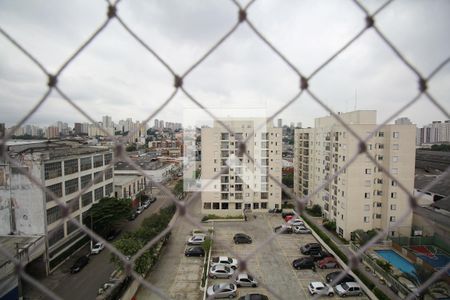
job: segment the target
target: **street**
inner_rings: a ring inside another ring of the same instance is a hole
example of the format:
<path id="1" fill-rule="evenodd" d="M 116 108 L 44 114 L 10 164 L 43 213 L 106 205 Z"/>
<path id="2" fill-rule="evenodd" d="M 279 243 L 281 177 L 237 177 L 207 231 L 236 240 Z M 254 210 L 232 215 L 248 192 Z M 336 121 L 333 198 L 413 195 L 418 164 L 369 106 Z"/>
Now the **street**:
<path id="1" fill-rule="evenodd" d="M 70 274 L 70 268 L 76 259 L 81 256 L 89 253 L 90 249 L 89 243 L 55 271 L 46 278 L 39 279 L 37 280 L 51 290 L 63 299 L 95 299 L 98 290 L 104 283 L 108 281 L 111 274 L 114 270 L 114 266 L 110 261 L 110 251 L 106 248 L 97 255 L 90 256 L 89 264 L 78 273 L 74 274 Z M 168 206 L 173 202 L 164 194 L 160 190 L 154 189 L 153 192 L 157 199 L 155 202 L 133 221 L 126 221 L 125 225 L 122 229 L 122 233 L 128 231 L 132 231 L 138 229 L 145 218 L 157 212 L 162 208 Z M 23 280 L 23 294 L 25 299 L 48 299 L 43 293 Z M 169 184 L 167 188 L 172 189 L 176 181 Z"/>

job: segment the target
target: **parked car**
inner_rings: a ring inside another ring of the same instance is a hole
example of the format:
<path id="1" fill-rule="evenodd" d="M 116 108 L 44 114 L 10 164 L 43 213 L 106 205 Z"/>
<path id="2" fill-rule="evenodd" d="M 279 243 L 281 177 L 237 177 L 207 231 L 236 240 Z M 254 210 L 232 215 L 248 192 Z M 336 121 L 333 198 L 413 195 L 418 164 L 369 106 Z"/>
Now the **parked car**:
<path id="1" fill-rule="evenodd" d="M 311 232 L 312 231 L 308 228 L 304 226 L 292 226 L 292 229 L 293 233 L 300 234 L 310 234 Z"/>
<path id="2" fill-rule="evenodd" d="M 309 243 L 300 247 L 300 250 L 302 254 L 309 255 L 315 254 L 322 250 L 322 248 L 320 244 L 318 243 Z"/>
<path id="3" fill-rule="evenodd" d="M 288 220 L 286 224 L 292 226 L 305 226 L 304 222 L 302 220 L 298 219 L 292 219 Z"/>
<path id="4" fill-rule="evenodd" d="M 333 285 L 338 285 L 342 283 L 349 282 L 355 282 L 355 281 L 354 277 L 348 274 L 345 274 L 345 276 L 339 280 L 335 281 L 337 282 L 333 282 L 339 275 L 344 271 L 336 271 L 334 272 L 328 273 L 325 278 L 327 283 L 331 283 L 332 281 L 333 283 Z"/>
<path id="5" fill-rule="evenodd" d="M 129 221 L 135 220 L 137 216 L 137 214 L 133 212 L 132 212 L 128 218 Z"/>
<path id="6" fill-rule="evenodd" d="M 117 282 L 113 282 L 112 281 L 104 283 L 102 287 L 98 289 L 97 296 L 102 295 L 106 293 L 117 284 L 115 283 Z"/>
<path id="7" fill-rule="evenodd" d="M 347 282 L 340 284 L 335 287 L 335 290 L 338 295 L 342 297 L 351 296 L 361 296 L 364 294 L 363 293 L 358 283 L 354 282 Z"/>
<path id="8" fill-rule="evenodd" d="M 282 209 L 278 208 L 271 208 L 273 209 L 269 209 L 268 212 L 271 213 L 282 213 Z"/>
<path id="9" fill-rule="evenodd" d="M 113 240 L 120 234 L 121 230 L 117 229 L 113 229 L 111 230 L 110 230 L 106 237 L 107 240 L 109 241 Z"/>
<path id="10" fill-rule="evenodd" d="M 187 242 L 188 245 L 200 245 L 204 242 L 206 238 L 205 235 L 195 235 L 191 237 L 190 237 Z"/>
<path id="11" fill-rule="evenodd" d="M 287 215 L 287 216 L 283 218 L 285 222 L 287 222 L 291 220 L 292 219 L 294 219 L 295 215 Z"/>
<path id="12" fill-rule="evenodd" d="M 136 211 L 136 212 L 137 215 L 141 214 L 144 210 L 145 209 L 141 206 L 139 206 Z"/>
<path id="13" fill-rule="evenodd" d="M 318 252 L 314 252 L 310 255 L 314 260 L 315 261 L 319 261 L 325 258 L 329 257 L 333 257 L 333 255 L 328 252 L 324 250 L 319 250 Z"/>
<path id="14" fill-rule="evenodd" d="M 309 257 L 302 257 L 297 259 L 292 262 L 292 266 L 296 269 L 310 269 L 315 270 L 315 264 L 313 258 Z"/>
<path id="15" fill-rule="evenodd" d="M 252 294 L 248 294 L 244 296 L 242 296 L 237 300 L 269 300 L 269 299 L 266 295 L 253 293 Z"/>
<path id="16" fill-rule="evenodd" d="M 151 203 L 155 202 L 157 199 L 155 196 L 150 196 L 149 200 L 150 202 Z"/>
<path id="17" fill-rule="evenodd" d="M 334 296 L 334 291 L 332 287 L 327 284 L 320 282 L 312 282 L 308 285 L 308 289 L 311 295 L 326 295 L 330 297 Z"/>
<path id="18" fill-rule="evenodd" d="M 291 210 L 282 210 L 281 216 L 284 220 L 286 217 L 287 216 L 295 216 L 295 210 L 294 212 L 291 208 Z"/>
<path id="19" fill-rule="evenodd" d="M 214 299 L 221 298 L 233 298 L 237 296 L 237 288 L 235 284 L 226 283 L 222 283 L 220 284 L 216 284 L 207 288 L 207 296 L 210 297 Z"/>
<path id="20" fill-rule="evenodd" d="M 214 278 L 229 278 L 233 275 L 234 271 L 233 269 L 227 266 L 223 265 L 216 265 L 211 267 L 209 273 L 209 277 Z"/>
<path id="21" fill-rule="evenodd" d="M 211 266 L 213 266 L 219 264 L 225 265 L 230 267 L 233 269 L 237 269 L 239 263 L 237 259 L 229 257 L 224 256 L 221 256 L 217 257 L 213 257 L 211 260 Z"/>
<path id="22" fill-rule="evenodd" d="M 246 273 L 240 273 L 237 277 L 235 281 L 235 283 L 237 286 L 238 287 L 256 287 L 258 286 L 258 282 L 251 276 Z"/>
<path id="23" fill-rule="evenodd" d="M 81 258 L 80 256 L 72 266 L 70 270 L 71 273 L 76 273 L 80 271 L 88 264 L 89 260 L 90 259 L 86 256 L 82 256 Z"/>
<path id="24" fill-rule="evenodd" d="M 249 244 L 253 242 L 252 241 L 251 237 L 245 234 L 241 233 L 238 233 L 234 235 L 233 239 L 235 244 L 240 244 L 245 243 Z"/>
<path id="25" fill-rule="evenodd" d="M 326 257 L 316 263 L 320 269 L 326 269 L 337 268 L 339 265 L 335 258 L 333 257 Z"/>
<path id="26" fill-rule="evenodd" d="M 142 203 L 142 207 L 145 209 L 147 209 L 150 205 L 151 204 L 149 200 L 147 200 Z"/>
<path id="27" fill-rule="evenodd" d="M 190 247 L 185 250 L 185 256 L 196 256 L 203 257 L 205 255 L 205 251 L 204 251 L 203 247 L 195 246 L 197 247 Z"/>
<path id="28" fill-rule="evenodd" d="M 103 243 L 99 242 L 98 242 L 92 247 L 91 252 L 91 254 L 99 254 L 104 248 L 105 247 Z"/>
<path id="29" fill-rule="evenodd" d="M 274 232 L 278 233 L 279 232 L 283 234 L 291 234 L 293 231 L 291 227 L 292 226 L 285 225 L 282 225 L 278 226 L 274 228 Z"/>

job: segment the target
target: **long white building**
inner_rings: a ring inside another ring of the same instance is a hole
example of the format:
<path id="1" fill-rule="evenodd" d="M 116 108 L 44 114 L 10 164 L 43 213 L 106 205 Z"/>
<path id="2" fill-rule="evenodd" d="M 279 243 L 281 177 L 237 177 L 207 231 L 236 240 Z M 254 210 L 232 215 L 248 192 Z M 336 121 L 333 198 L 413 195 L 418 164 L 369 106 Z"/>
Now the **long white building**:
<path id="1" fill-rule="evenodd" d="M 309 205 L 319 204 L 323 210 L 323 217 L 336 222 L 336 232 L 345 239 L 350 239 L 352 232 L 358 229 L 367 230 L 389 228 L 389 235 L 393 236 L 402 235 L 409 235 L 411 230 L 412 214 L 398 227 L 394 228 L 389 227 L 409 208 L 408 196 L 398 187 L 397 183 L 382 172 L 364 155 L 360 155 L 345 171 L 311 198 Z M 294 191 L 299 196 L 309 195 L 329 178 L 350 159 L 358 153 L 359 141 L 332 116 L 315 119 L 315 128 L 295 129 L 294 178 Z M 409 124 L 384 125 L 367 144 L 368 151 L 412 193 L 414 185 L 415 147 L 415 125 Z M 355 111 L 339 115 L 353 131 L 363 138 L 376 128 L 376 111 Z"/>
<path id="2" fill-rule="evenodd" d="M 281 182 L 282 135 L 281 128 L 275 128 L 270 124 L 265 124 L 262 129 L 258 129 L 259 125 L 266 122 L 266 119 L 251 119 L 247 120 L 237 119 L 224 119 L 223 121 L 235 134 L 231 133 L 215 120 L 213 128 L 201 128 L 201 139 L 202 155 L 201 159 L 202 199 L 202 213 L 220 215 L 241 215 L 244 209 L 263 212 L 271 208 L 281 207 L 281 188 L 270 178 L 269 174 Z M 254 158 L 254 162 L 243 154 L 239 155 L 239 141 L 249 138 L 245 151 L 250 157 Z M 213 180 L 207 187 L 207 183 L 213 179 L 219 172 L 223 172 L 218 178 Z M 226 165 L 230 166 L 227 172 Z"/>

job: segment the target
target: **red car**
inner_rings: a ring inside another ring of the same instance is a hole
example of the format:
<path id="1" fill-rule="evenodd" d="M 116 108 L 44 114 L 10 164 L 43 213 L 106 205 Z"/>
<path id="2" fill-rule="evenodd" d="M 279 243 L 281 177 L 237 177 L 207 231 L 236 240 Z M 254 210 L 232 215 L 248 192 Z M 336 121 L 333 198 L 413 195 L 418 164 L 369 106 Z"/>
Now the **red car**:
<path id="1" fill-rule="evenodd" d="M 320 269 L 327 269 L 334 268 L 338 268 L 339 264 L 338 263 L 334 257 L 326 257 L 316 263 Z"/>
<path id="2" fill-rule="evenodd" d="M 285 222 L 287 222 L 295 217 L 293 216 L 295 215 L 288 215 L 284 218 Z"/>

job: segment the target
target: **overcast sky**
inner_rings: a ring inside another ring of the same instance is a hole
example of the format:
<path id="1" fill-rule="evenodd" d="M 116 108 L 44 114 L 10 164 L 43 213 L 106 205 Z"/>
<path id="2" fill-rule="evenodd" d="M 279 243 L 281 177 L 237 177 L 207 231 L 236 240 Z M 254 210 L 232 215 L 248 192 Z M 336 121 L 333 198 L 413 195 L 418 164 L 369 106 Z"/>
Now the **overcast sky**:
<path id="1" fill-rule="evenodd" d="M 170 73 L 123 29 L 114 19 L 108 26 L 64 71 L 58 80 L 60 88 L 91 116 L 100 121 L 102 115 L 111 115 L 115 121 L 129 117 L 139 121 L 150 115 L 173 91 L 173 79 Z M 242 24 L 232 36 L 185 79 L 184 87 L 202 104 L 215 110 L 265 110 L 270 116 L 299 91 L 298 76 L 252 32 L 247 24 Z M 392 112 L 412 99 L 417 92 L 417 79 L 371 29 L 310 81 L 311 90 L 334 110 L 343 112 L 358 109 L 374 109 L 378 111 L 378 122 L 384 121 Z M 247 15 L 255 25 L 303 74 L 308 75 L 364 27 L 364 13 L 351 1 L 274 1 L 260 0 L 251 6 Z M 237 8 L 231 1 L 221 0 L 176 1 L 124 0 L 118 5 L 118 13 L 128 25 L 160 55 L 179 74 L 183 73 L 235 24 L 237 17 Z M 51 72 L 55 72 L 62 64 L 106 18 L 106 1 L 96 0 L 75 1 L 47 0 L 33 1 L 1 0 L 0 5 L 0 27 L 12 36 L 32 54 Z M 450 1 L 406 1 L 395 1 L 376 17 L 376 24 L 415 67 L 427 75 L 450 55 Z M 35 65 L 0 34 L 0 121 L 12 126 L 34 105 L 45 92 L 47 79 Z M 54 93 L 27 123 L 45 125 L 61 120 L 70 123 L 87 121 L 84 117 Z M 325 111 L 309 97 L 305 95 L 279 115 L 285 123 L 302 122 L 304 126 L 311 126 L 314 118 L 326 115 Z M 399 116 L 406 116 L 419 126 L 446 118 L 426 98 L 422 99 Z M 450 107 L 450 63 L 430 82 L 429 91 L 448 111 Z M 156 118 L 179 123 L 183 118 L 183 110 L 197 107 L 180 92 L 174 99 Z M 384 1 L 372 1 L 362 2 L 371 11 L 375 11 Z"/>

